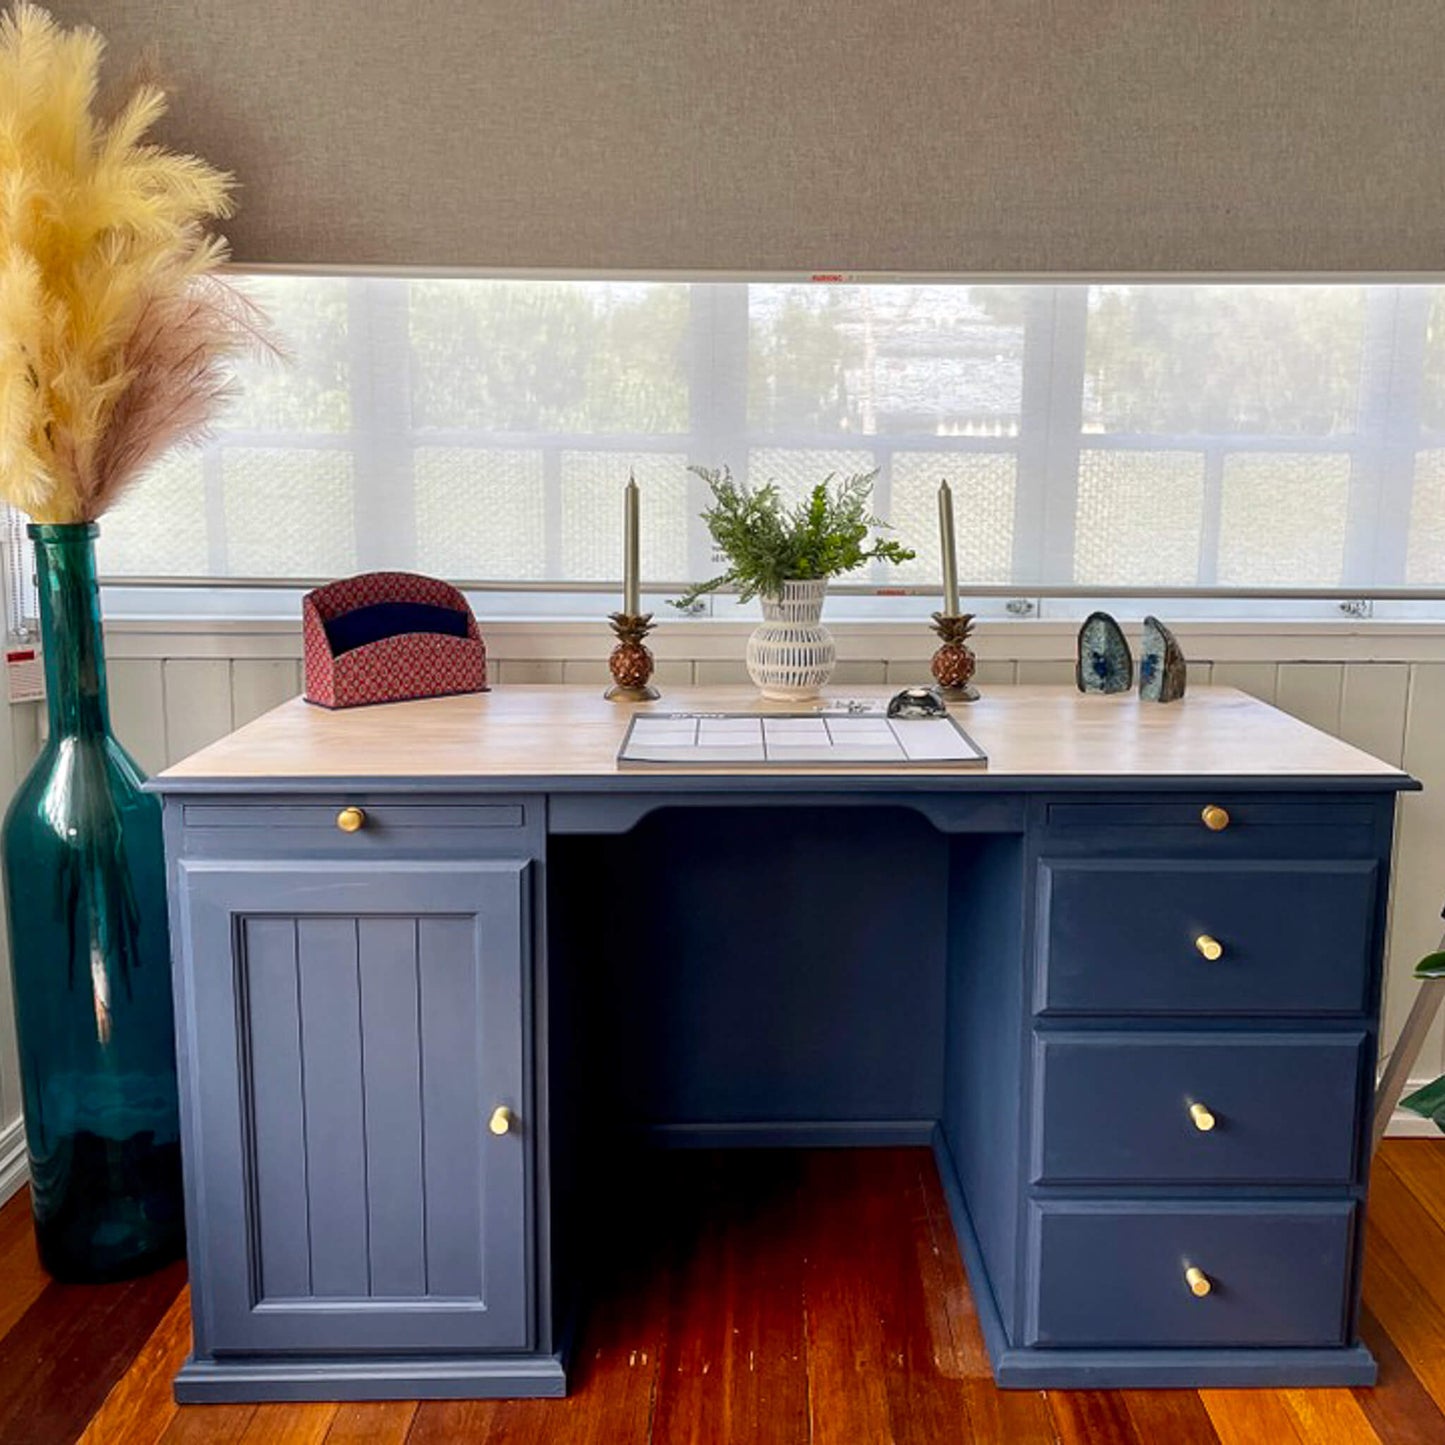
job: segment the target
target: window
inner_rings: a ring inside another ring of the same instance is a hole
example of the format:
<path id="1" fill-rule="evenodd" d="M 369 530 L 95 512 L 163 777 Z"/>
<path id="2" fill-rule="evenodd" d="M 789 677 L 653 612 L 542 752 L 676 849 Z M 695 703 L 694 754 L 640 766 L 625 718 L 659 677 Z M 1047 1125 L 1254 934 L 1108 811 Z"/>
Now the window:
<path id="1" fill-rule="evenodd" d="M 1199 590 L 1231 597 L 1445 591 L 1445 288 L 1413 285 L 893 285 L 300 277 L 264 275 L 248 281 L 288 341 L 290 364 L 247 367 L 240 394 L 206 449 L 170 456 L 103 522 L 99 565 L 123 611 L 127 595 L 185 610 L 180 582 L 240 578 L 293 586 L 368 568 L 409 567 L 489 588 L 521 609 L 598 610 L 578 594 L 616 584 L 621 560 L 621 489 L 630 471 L 643 487 L 643 574 L 656 601 L 715 568 L 700 512 L 707 493 L 687 464 L 724 465 L 753 483 L 774 479 L 793 498 L 827 472 L 877 469 L 876 506 L 919 557 L 906 567 L 852 577 L 857 609 L 870 588 L 937 588 L 936 484 L 946 476 L 955 490 L 961 585 L 1004 596 Z"/>

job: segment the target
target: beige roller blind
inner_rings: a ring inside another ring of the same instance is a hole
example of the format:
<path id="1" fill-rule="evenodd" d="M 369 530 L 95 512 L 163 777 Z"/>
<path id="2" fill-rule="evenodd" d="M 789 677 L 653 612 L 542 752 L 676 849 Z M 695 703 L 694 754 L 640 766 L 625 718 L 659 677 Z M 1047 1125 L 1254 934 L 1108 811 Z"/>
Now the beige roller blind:
<path id="1" fill-rule="evenodd" d="M 767 272 L 834 270 L 924 273 L 1434 271 L 1445 261 L 1445 6 L 1433 0 L 628 0 L 99 0 L 53 6 L 60 18 L 96 23 L 122 67 L 149 49 L 177 91 L 168 138 L 238 172 L 243 208 L 230 228 L 238 260 L 277 263 Z"/>

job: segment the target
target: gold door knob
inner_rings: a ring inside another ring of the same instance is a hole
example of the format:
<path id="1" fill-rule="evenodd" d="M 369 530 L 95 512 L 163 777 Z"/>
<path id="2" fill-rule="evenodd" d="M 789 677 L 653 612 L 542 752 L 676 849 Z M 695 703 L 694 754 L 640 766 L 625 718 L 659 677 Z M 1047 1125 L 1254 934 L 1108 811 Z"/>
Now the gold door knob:
<path id="1" fill-rule="evenodd" d="M 489 1128 L 491 1133 L 499 1137 L 507 1134 L 512 1131 L 515 1121 L 515 1117 L 510 1109 L 503 1105 L 497 1107 L 493 1112 L 489 1121 Z"/>
<path id="2" fill-rule="evenodd" d="M 1213 1130 L 1216 1124 L 1216 1119 L 1212 1112 L 1202 1103 L 1196 1102 L 1189 1105 L 1189 1114 L 1196 1128 L 1201 1132 L 1207 1132 Z"/>
<path id="3" fill-rule="evenodd" d="M 1206 828 L 1212 831 L 1222 831 L 1230 825 L 1230 815 L 1226 809 L 1217 805 L 1211 804 L 1205 806 L 1201 812 L 1201 820 Z"/>
<path id="4" fill-rule="evenodd" d="M 1215 938 L 1207 934 L 1202 934 L 1195 938 L 1195 947 L 1199 954 L 1208 961 L 1217 961 L 1222 957 L 1224 950 L 1222 944 Z"/>
<path id="5" fill-rule="evenodd" d="M 364 825 L 366 821 L 366 814 L 362 808 L 354 806 L 348 806 L 339 811 L 336 820 L 336 825 L 342 832 L 353 833 L 359 831 Z"/>
<path id="6" fill-rule="evenodd" d="M 1192 1294 L 1201 1298 L 1210 1294 L 1212 1289 L 1212 1282 L 1202 1270 L 1195 1266 L 1189 1266 L 1184 1273 L 1185 1280 Z"/>

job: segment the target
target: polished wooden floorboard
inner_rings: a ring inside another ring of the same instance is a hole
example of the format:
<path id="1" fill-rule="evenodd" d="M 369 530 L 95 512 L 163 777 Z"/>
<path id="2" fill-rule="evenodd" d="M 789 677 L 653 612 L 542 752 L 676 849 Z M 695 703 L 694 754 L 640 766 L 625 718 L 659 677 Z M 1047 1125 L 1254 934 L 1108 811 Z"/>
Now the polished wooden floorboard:
<path id="1" fill-rule="evenodd" d="M 177 1407 L 170 1382 L 189 1348 L 189 1300 L 180 1266 L 136 1282 L 90 1289 L 48 1282 L 35 1257 L 24 1194 L 0 1210 L 0 1445 L 434 1445 L 434 1441 L 489 1445 L 802 1445 L 963 1445 L 1445 1445 L 1445 1140 L 1387 1142 L 1376 1165 L 1366 1252 L 1364 1337 L 1381 1364 L 1380 1384 L 1373 1389 L 1000 1392 L 991 1383 L 982 1337 L 930 1157 L 922 1149 L 657 1155 L 607 1236 L 593 1308 L 579 1335 L 572 1394 L 567 1400 Z"/>

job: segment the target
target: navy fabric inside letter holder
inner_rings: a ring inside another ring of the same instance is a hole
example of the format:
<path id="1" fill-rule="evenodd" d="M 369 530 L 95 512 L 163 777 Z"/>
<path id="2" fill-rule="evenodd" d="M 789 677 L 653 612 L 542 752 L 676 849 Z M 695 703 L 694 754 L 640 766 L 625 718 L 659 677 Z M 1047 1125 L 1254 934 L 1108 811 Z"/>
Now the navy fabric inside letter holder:
<path id="1" fill-rule="evenodd" d="M 468 636 L 468 615 L 446 607 L 419 602 L 382 602 L 360 607 L 326 621 L 324 627 L 333 655 L 337 656 L 388 637 L 410 633 L 431 633 L 462 637 Z"/>

